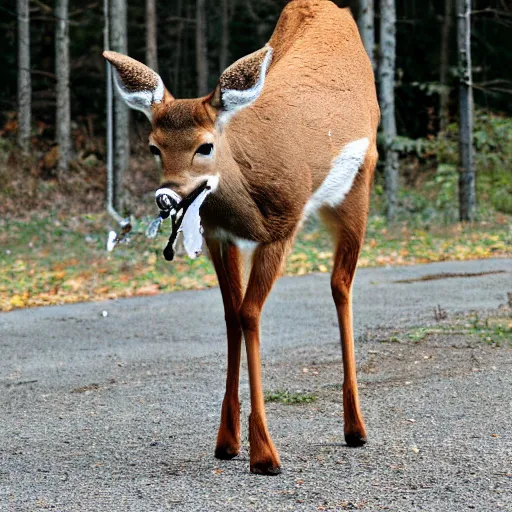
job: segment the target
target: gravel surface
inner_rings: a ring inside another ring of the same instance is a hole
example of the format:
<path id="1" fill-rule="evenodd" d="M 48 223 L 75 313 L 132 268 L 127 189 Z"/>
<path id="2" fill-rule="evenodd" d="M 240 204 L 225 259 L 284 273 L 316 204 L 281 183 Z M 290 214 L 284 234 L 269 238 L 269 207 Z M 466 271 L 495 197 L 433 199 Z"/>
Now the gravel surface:
<path id="1" fill-rule="evenodd" d="M 245 369 L 241 383 L 243 446 L 241 455 L 232 461 L 217 461 L 213 456 L 225 375 L 225 345 L 222 306 L 218 289 L 153 297 L 17 311 L 0 315 L 0 511 L 133 511 L 326 510 L 463 511 L 512 511 L 512 350 L 508 347 L 495 348 L 457 332 L 449 334 L 441 332 L 417 342 L 392 343 L 386 337 L 390 330 L 407 333 L 412 327 L 436 325 L 433 310 L 439 304 L 451 320 L 472 309 L 484 315 L 507 303 L 507 293 L 512 291 L 512 259 L 444 263 L 411 267 L 360 270 L 356 279 L 354 305 L 361 402 L 370 440 L 364 448 L 350 449 L 344 445 L 341 415 L 341 361 L 335 313 L 327 274 L 281 279 L 267 302 L 262 325 L 265 390 L 314 394 L 318 400 L 303 405 L 267 404 L 270 431 L 281 455 L 283 473 L 275 478 L 250 475 L 246 432 L 248 409 L 248 384 Z M 452 274 L 482 274 L 457 278 Z M 426 276 L 443 278 L 422 281 Z"/>

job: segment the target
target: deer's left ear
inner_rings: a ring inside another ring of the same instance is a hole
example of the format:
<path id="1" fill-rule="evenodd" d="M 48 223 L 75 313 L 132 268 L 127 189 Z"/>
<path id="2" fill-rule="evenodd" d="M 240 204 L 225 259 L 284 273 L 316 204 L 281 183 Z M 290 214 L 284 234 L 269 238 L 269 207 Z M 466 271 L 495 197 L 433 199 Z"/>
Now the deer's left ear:
<path id="1" fill-rule="evenodd" d="M 123 99 L 130 108 L 144 112 L 151 122 L 152 116 L 152 105 L 170 101 L 174 99 L 170 93 L 166 89 L 160 76 L 148 67 L 138 61 L 127 56 L 113 51 L 104 51 L 103 56 L 113 65 L 116 88 Z"/>
<path id="2" fill-rule="evenodd" d="M 217 116 L 217 121 L 224 124 L 237 112 L 253 104 L 263 91 L 265 79 L 272 59 L 273 49 L 268 45 L 263 48 L 249 55 L 238 60 L 224 71 L 221 76 L 217 87 L 209 100 L 209 105 L 216 110 Z"/>

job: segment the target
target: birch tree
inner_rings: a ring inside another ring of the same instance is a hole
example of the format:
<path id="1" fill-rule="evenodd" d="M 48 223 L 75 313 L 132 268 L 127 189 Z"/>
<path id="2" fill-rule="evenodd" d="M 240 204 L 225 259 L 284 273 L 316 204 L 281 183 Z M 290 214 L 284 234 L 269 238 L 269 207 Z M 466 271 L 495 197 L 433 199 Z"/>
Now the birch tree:
<path id="1" fill-rule="evenodd" d="M 374 56 L 375 48 L 374 12 L 374 0 L 359 0 L 359 12 L 358 23 L 359 29 L 363 43 L 372 63 L 372 67 L 375 69 L 375 60 Z"/>
<path id="2" fill-rule="evenodd" d="M 397 135 L 395 112 L 395 93 L 394 89 L 395 83 L 396 39 L 396 19 L 395 0 L 380 0 L 380 60 L 379 69 L 381 121 L 384 148 L 386 197 L 387 201 L 387 216 L 389 221 L 393 221 L 396 217 L 397 207 L 397 196 L 399 184 L 399 171 L 398 155 L 393 146 Z"/>
<path id="3" fill-rule="evenodd" d="M 158 56 L 157 31 L 156 0 L 146 0 L 146 64 L 158 74 Z"/>
<path id="4" fill-rule="evenodd" d="M 457 22 L 458 56 L 459 68 L 459 108 L 460 128 L 459 135 L 460 157 L 459 192 L 459 215 L 461 221 L 472 221 L 475 217 L 476 203 L 475 176 L 472 139 L 473 135 L 473 102 L 471 56 L 471 0 L 456 0 Z"/>
<path id="5" fill-rule="evenodd" d="M 197 85 L 198 95 L 202 96 L 208 93 L 208 64 L 207 41 L 206 15 L 205 10 L 205 0 L 196 0 L 196 61 Z"/>
<path id="6" fill-rule="evenodd" d="M 123 176 L 128 167 L 129 155 L 130 148 L 129 141 L 129 110 L 122 99 L 117 94 L 114 99 L 114 178 L 114 205 L 117 210 L 121 210 L 120 190 Z M 125 54 L 127 54 L 127 11 L 126 0 L 111 0 L 110 9 L 110 28 L 111 46 L 112 50 Z"/>
<path id="7" fill-rule="evenodd" d="M 23 154 L 27 155 L 30 149 L 31 125 L 31 95 L 30 44 L 30 28 L 29 5 L 29 0 L 17 0 L 18 36 L 18 86 L 17 90 L 18 108 L 18 133 L 17 142 Z"/>
<path id="8" fill-rule="evenodd" d="M 56 97 L 57 101 L 56 114 L 56 138 L 59 150 L 58 170 L 62 172 L 68 172 L 71 147 L 70 118 L 70 100 L 69 77 L 69 39 L 68 0 L 57 0 L 55 12 L 56 16 L 55 60 L 57 84 Z"/>

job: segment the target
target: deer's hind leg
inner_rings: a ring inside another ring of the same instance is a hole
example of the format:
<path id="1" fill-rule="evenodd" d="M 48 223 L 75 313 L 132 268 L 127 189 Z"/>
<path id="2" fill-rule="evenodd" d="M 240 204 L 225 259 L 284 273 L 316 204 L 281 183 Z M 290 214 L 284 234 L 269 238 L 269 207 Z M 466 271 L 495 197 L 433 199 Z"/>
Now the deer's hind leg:
<path id="1" fill-rule="evenodd" d="M 220 425 L 218 432 L 215 453 L 216 458 L 227 460 L 232 458 L 240 453 L 240 406 L 238 393 L 242 335 L 242 329 L 240 317 L 240 309 L 243 297 L 243 269 L 242 260 L 239 250 L 235 245 L 214 240 L 207 240 L 210 255 L 216 271 L 222 295 L 224 305 L 228 347 L 228 358 L 225 395 L 223 400 Z"/>
<path id="2" fill-rule="evenodd" d="M 348 446 L 354 447 L 366 444 L 366 431 L 359 404 L 353 329 L 352 304 L 352 286 L 360 251 L 365 235 L 367 217 L 369 206 L 369 196 L 370 182 L 376 162 L 372 158 L 366 160 L 356 179 L 353 187 L 341 205 L 336 208 L 324 209 L 321 213 L 323 219 L 333 234 L 335 245 L 334 262 L 331 280 L 332 293 L 337 311 L 341 340 L 344 374 L 343 393 L 344 435 Z"/>

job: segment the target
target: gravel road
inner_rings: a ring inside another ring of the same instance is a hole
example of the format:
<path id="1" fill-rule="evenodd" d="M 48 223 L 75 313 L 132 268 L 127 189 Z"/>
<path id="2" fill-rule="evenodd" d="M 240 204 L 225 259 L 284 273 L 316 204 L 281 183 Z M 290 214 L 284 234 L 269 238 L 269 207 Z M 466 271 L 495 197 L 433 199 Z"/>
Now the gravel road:
<path id="1" fill-rule="evenodd" d="M 0 511 L 116 512 L 121 511 L 259 511 L 370 510 L 458 512 L 464 510 L 512 512 L 512 345 L 497 348 L 467 338 L 463 332 L 433 334 L 419 341 L 384 342 L 390 330 L 406 333 L 421 326 L 436 325 L 433 310 L 439 304 L 450 320 L 470 311 L 502 311 L 512 287 L 512 259 L 499 259 L 360 270 L 356 279 L 354 303 L 361 402 L 370 440 L 364 448 L 350 449 L 344 445 L 341 415 L 341 361 L 336 320 L 327 274 L 280 279 L 265 307 L 262 325 L 265 388 L 269 391 L 288 390 L 316 395 L 317 401 L 301 405 L 268 404 L 269 428 L 281 456 L 283 473 L 275 478 L 250 475 L 247 446 L 248 384 L 245 370 L 241 383 L 244 441 L 241 455 L 232 461 L 217 461 L 213 454 L 224 384 L 225 344 L 222 306 L 218 289 L 115 301 L 17 311 L 0 315 Z"/>

